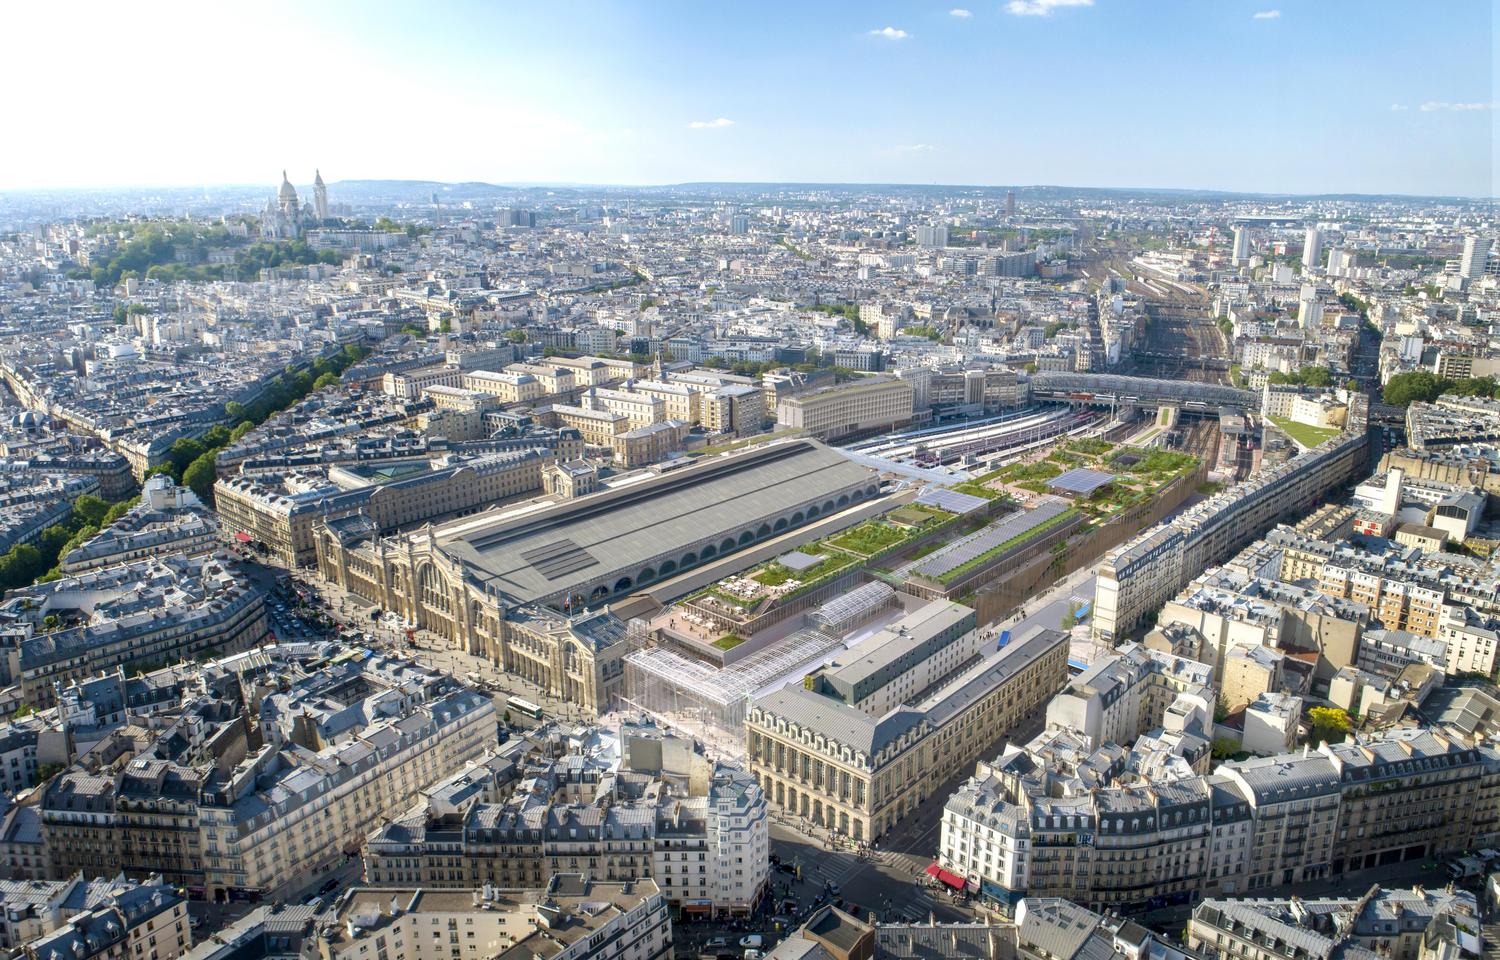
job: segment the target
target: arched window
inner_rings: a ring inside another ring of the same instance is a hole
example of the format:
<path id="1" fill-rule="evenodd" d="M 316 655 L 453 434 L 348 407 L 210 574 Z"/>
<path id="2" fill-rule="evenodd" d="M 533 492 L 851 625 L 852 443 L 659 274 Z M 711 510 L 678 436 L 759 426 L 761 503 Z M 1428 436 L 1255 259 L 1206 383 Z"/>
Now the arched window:
<path id="1" fill-rule="evenodd" d="M 794 524 L 801 524 L 805 518 L 803 511 L 797 511 L 792 515 L 791 522 Z"/>
<path id="2" fill-rule="evenodd" d="M 786 529 L 788 522 L 785 517 L 776 519 L 773 530 L 780 531 Z"/>
<path id="3" fill-rule="evenodd" d="M 689 551 L 680 559 L 680 565 L 683 569 L 689 567 L 697 563 L 698 557 L 696 553 Z"/>
<path id="4" fill-rule="evenodd" d="M 723 539 L 719 547 L 719 551 L 721 554 L 733 551 L 735 545 L 735 541 L 732 537 Z"/>
<path id="5" fill-rule="evenodd" d="M 762 523 L 756 532 L 756 538 L 763 538 L 767 536 L 771 533 L 771 529 L 768 524 Z"/>
<path id="6" fill-rule="evenodd" d="M 654 568 L 648 567 L 642 570 L 639 575 L 639 582 L 646 583 L 656 578 L 657 574 Z"/>
<path id="7" fill-rule="evenodd" d="M 749 543 L 754 539 L 754 535 L 751 531 L 747 530 L 739 535 L 738 542 L 741 546 Z"/>
<path id="8" fill-rule="evenodd" d="M 677 570 L 677 565 L 675 561 L 671 560 L 667 560 L 662 563 L 660 570 L 660 576 L 666 576 Z"/>
<path id="9" fill-rule="evenodd" d="M 633 582 L 630 577 L 624 576 L 619 579 L 614 586 L 614 592 L 621 593 L 628 590 L 633 586 Z"/>
<path id="10" fill-rule="evenodd" d="M 703 547 L 701 551 L 701 556 L 704 560 L 715 555 L 716 549 L 712 543 Z"/>
<path id="11" fill-rule="evenodd" d="M 849 502 L 849 498 L 847 494 L 841 494 L 837 501 L 839 507 L 847 506 Z"/>

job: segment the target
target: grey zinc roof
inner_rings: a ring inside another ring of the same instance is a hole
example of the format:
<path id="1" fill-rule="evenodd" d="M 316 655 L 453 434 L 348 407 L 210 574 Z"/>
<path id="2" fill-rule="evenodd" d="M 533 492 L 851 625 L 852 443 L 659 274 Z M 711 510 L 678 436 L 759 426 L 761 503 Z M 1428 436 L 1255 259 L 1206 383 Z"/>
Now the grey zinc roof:
<path id="1" fill-rule="evenodd" d="M 954 686 L 950 686 L 935 696 L 928 704 L 928 719 L 936 726 L 940 726 L 965 709 L 975 700 L 984 696 L 1009 677 L 1020 672 L 1058 646 L 1067 644 L 1068 635 L 1048 628 L 1034 628 L 1003 647 L 983 670 Z"/>
<path id="2" fill-rule="evenodd" d="M 917 710 L 906 708 L 898 709 L 878 719 L 840 701 L 805 689 L 799 685 L 790 685 L 758 699 L 756 706 L 858 751 L 863 751 L 871 758 L 884 747 L 923 722 L 923 714 Z"/>
<path id="3" fill-rule="evenodd" d="M 1336 793 L 1340 786 L 1340 776 L 1329 758 L 1319 753 L 1314 753 L 1304 756 L 1298 755 L 1257 758 L 1227 765 L 1238 773 L 1246 787 L 1251 791 L 1255 805 L 1259 806 Z"/>
<path id="4" fill-rule="evenodd" d="M 515 603 L 536 602 L 600 578 L 646 565 L 655 556 L 686 550 L 706 537 L 730 535 L 751 519 L 773 515 L 789 503 L 801 502 L 874 480 L 874 472 L 813 441 L 795 441 L 697 464 L 656 478 L 491 526 L 442 544 L 442 550 L 471 567 L 477 575 Z"/>

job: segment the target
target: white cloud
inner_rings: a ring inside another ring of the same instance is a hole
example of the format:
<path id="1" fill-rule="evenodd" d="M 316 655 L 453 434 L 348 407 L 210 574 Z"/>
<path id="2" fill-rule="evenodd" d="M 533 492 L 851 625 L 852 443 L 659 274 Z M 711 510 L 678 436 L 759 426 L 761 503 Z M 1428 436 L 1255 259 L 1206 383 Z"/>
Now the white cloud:
<path id="1" fill-rule="evenodd" d="M 923 153 L 933 151 L 937 149 L 934 145 L 922 143 L 899 145 L 892 148 L 892 151 L 898 153 Z"/>
<path id="2" fill-rule="evenodd" d="M 868 31 L 868 35 L 891 40 L 902 40 L 911 36 L 905 30 L 889 26 Z"/>
<path id="3" fill-rule="evenodd" d="M 1271 9 L 1257 12 L 1253 14 L 1253 19 L 1260 20 L 1265 20 L 1276 19 L 1280 17 L 1281 13 L 1279 9 Z"/>
<path id="4" fill-rule="evenodd" d="M 693 121 L 688 123 L 688 127 L 694 129 L 707 129 L 724 128 L 734 125 L 734 121 L 723 117 L 720 117 L 715 119 L 707 121 Z"/>
<path id="5" fill-rule="evenodd" d="M 950 16 L 958 18 L 968 18 L 972 17 L 972 13 L 968 9 L 960 8 L 955 8 L 949 11 Z"/>
<path id="6" fill-rule="evenodd" d="M 1021 16 L 1049 16 L 1055 9 L 1067 7 L 1085 7 L 1093 5 L 1093 0 L 1010 0 L 1006 8 L 1010 14 Z"/>
<path id="7" fill-rule="evenodd" d="M 1430 101 L 1422 103 L 1419 109 L 1423 112 L 1436 112 L 1441 111 L 1456 112 L 1485 111 L 1494 109 L 1495 103 L 1477 102 L 1468 102 L 1464 103 L 1452 102 Z"/>
<path id="8" fill-rule="evenodd" d="M 1392 112 L 1401 112 L 1406 111 L 1410 108 L 1404 104 L 1394 103 L 1389 107 Z"/>

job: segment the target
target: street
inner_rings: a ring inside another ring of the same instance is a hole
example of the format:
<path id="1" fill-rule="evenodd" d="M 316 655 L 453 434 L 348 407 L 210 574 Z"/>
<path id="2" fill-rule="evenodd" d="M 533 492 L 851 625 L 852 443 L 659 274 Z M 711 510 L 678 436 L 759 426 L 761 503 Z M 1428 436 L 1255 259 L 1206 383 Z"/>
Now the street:
<path id="1" fill-rule="evenodd" d="M 797 923 L 821 902 L 842 902 L 845 907 L 893 921 L 965 921 L 977 918 L 973 899 L 946 889 L 924 873 L 938 853 L 942 809 L 948 798 L 973 772 L 970 764 L 945 781 L 873 847 L 853 850 L 853 844 L 799 819 L 773 810 L 770 829 L 771 853 L 798 875 L 771 866 L 769 902 L 758 917 L 728 927 L 722 922 L 681 924 L 682 942 L 706 941 L 729 930 L 777 935 L 775 916 L 786 906 Z M 483 658 L 449 648 L 447 641 L 419 628 L 410 630 L 383 610 L 378 618 L 371 603 L 303 571 L 294 581 L 312 609 L 321 608 L 332 621 L 366 636 L 372 648 L 408 657 L 428 667 L 463 679 L 472 676 L 496 694 L 496 709 L 504 713 L 508 696 L 516 695 L 539 705 L 546 716 L 581 721 L 590 720 L 578 706 L 565 703 Z M 1070 609 L 1093 599 L 1093 567 L 1083 567 L 1025 603 L 1016 614 L 992 627 L 1018 636 L 1034 627 L 1059 628 Z M 998 738 L 981 752 L 982 759 L 997 755 L 1007 741 L 1023 742 L 1041 731 L 1041 712 L 1028 717 L 1023 727 Z M 250 560 L 242 564 L 251 578 L 271 596 L 282 571 Z M 273 609 L 273 629 L 282 639 L 295 640 L 300 606 L 295 603 L 279 618 Z M 345 869 L 335 874 L 343 884 L 358 882 L 358 872 Z M 533 726 L 537 721 L 512 711 L 510 721 L 517 726 Z M 228 916 L 205 917 L 204 930 L 227 921 Z"/>

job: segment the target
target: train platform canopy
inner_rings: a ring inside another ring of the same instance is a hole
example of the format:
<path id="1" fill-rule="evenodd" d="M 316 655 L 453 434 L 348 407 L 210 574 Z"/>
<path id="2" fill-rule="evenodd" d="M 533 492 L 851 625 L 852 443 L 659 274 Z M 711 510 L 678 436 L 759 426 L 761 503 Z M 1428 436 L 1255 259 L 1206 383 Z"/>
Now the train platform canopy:
<path id="1" fill-rule="evenodd" d="M 1088 497 L 1100 488 L 1112 482 L 1115 478 L 1115 474 L 1086 468 L 1074 468 L 1048 481 L 1048 487 L 1052 492 L 1068 494 L 1078 497 Z"/>

